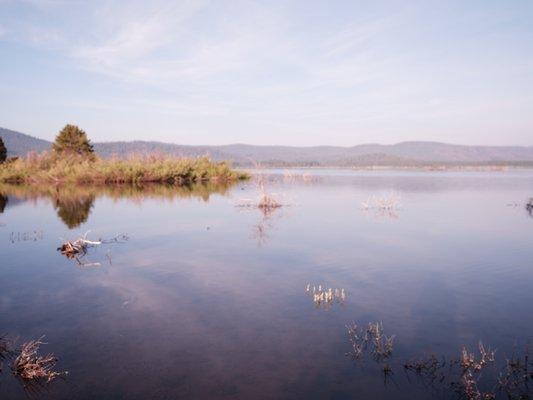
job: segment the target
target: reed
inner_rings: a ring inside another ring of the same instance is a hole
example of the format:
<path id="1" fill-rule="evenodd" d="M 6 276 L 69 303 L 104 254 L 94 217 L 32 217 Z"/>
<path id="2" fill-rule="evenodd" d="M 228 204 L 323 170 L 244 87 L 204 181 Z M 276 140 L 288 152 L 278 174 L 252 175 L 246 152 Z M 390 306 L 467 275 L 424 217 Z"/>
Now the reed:
<path id="1" fill-rule="evenodd" d="M 19 158 L 5 163 L 0 166 L 0 182 L 9 183 L 50 183 L 59 184 L 63 183 L 86 184 L 136 184 L 149 182 L 173 184 L 187 184 L 201 182 L 224 182 L 235 181 L 249 177 L 246 173 L 233 170 L 228 162 L 214 162 L 206 156 L 195 158 L 178 158 L 161 155 L 133 156 L 126 159 L 118 158 L 105 159 L 75 155 L 60 155 L 50 152 L 38 154 L 30 154 L 24 158 Z"/>
<path id="2" fill-rule="evenodd" d="M 66 373 L 53 371 L 58 360 L 52 353 L 45 356 L 38 355 L 39 348 L 43 344 L 42 339 L 34 340 L 25 343 L 21 346 L 20 353 L 13 362 L 12 368 L 14 375 L 19 377 L 24 380 L 41 380 L 47 383 Z"/>

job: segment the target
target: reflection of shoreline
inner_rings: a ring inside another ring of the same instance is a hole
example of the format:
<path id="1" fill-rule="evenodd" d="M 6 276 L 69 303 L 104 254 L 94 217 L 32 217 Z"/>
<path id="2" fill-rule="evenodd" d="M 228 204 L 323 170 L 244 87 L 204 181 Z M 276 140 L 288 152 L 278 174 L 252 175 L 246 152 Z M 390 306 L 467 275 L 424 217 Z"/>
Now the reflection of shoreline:
<path id="1" fill-rule="evenodd" d="M 104 197 L 115 200 L 126 198 L 139 203 L 147 199 L 163 199 L 168 200 L 197 198 L 207 202 L 212 194 L 226 195 L 232 184 L 211 182 L 186 185 L 164 185 L 160 184 L 136 185 L 89 186 L 69 185 L 60 186 L 46 185 L 22 185 L 0 184 L 0 207 L 3 212 L 6 203 L 14 198 L 20 201 L 35 201 L 39 199 L 46 199 L 51 202 L 59 217 L 69 229 L 76 228 L 87 221 L 91 212 L 94 202 L 97 198 Z"/>

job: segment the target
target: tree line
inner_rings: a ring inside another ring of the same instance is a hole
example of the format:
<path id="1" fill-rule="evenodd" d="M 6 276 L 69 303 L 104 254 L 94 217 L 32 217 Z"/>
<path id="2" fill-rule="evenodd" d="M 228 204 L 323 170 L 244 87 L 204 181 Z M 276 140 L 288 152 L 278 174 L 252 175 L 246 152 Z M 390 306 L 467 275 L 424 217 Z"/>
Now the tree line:
<path id="1" fill-rule="evenodd" d="M 75 125 L 67 124 L 57 135 L 52 148 L 53 152 L 59 155 L 74 155 L 90 157 L 94 157 L 94 148 L 87 136 L 86 132 Z M 0 163 L 4 163 L 7 159 L 7 149 L 1 137 L 0 138 Z"/>

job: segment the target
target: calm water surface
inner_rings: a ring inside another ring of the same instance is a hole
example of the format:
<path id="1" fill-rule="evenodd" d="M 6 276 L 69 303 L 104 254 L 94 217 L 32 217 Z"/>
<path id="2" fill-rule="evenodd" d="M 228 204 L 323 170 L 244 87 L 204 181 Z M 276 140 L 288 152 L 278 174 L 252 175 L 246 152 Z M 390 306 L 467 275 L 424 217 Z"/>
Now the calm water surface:
<path id="1" fill-rule="evenodd" d="M 533 193 L 533 171 L 451 173 L 318 171 L 293 171 L 294 176 L 284 178 L 281 171 L 270 171 L 268 189 L 286 205 L 266 216 L 254 207 L 238 207 L 258 195 L 253 181 L 229 187 L 77 189 L 0 188 L 0 330 L 21 342 L 46 335 L 42 352 L 52 352 L 60 358 L 57 368 L 70 373 L 33 396 L 54 399 L 165 399 L 188 398 L 238 399 L 421 399 L 452 396 L 449 391 L 432 388 L 404 373 L 401 361 L 431 353 L 448 357 L 458 356 L 462 345 L 474 350 L 479 340 L 497 350 L 496 357 L 503 360 L 517 349 L 522 350 L 533 338 L 533 219 L 523 207 Z M 369 359 L 357 362 L 345 354 L 351 350 L 346 325 L 352 322 L 364 325 L 371 321 L 382 321 L 386 333 L 395 335 L 391 374 L 385 380 L 379 364 Z M 56 249 L 64 239 L 75 239 L 89 230 L 88 239 L 109 238 L 125 232 L 130 237 L 126 243 L 107 244 L 91 250 L 81 263 L 63 257 Z M 5 364 L 0 377 L 0 399 L 27 399 L 27 394 Z M 361 202 L 372 196 L 393 195 L 401 197 L 401 204 L 393 213 L 361 209 Z M 306 285 L 344 290 L 345 299 L 316 306 Z"/>

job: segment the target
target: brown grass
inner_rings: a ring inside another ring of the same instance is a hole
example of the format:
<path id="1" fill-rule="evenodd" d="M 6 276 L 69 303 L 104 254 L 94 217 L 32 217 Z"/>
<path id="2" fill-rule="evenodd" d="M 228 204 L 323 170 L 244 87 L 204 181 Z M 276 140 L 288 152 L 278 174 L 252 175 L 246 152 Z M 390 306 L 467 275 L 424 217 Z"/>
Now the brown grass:
<path id="1" fill-rule="evenodd" d="M 23 380 L 28 381 L 36 380 L 48 383 L 60 376 L 66 374 L 65 372 L 56 372 L 54 369 L 58 360 L 52 353 L 45 356 L 38 355 L 39 348 L 43 343 L 41 337 L 40 339 L 27 342 L 21 346 L 20 353 L 13 362 L 12 368 L 14 375 L 19 377 Z"/>
<path id="2" fill-rule="evenodd" d="M 219 181 L 223 182 L 249 178 L 247 174 L 233 170 L 227 162 L 213 162 L 207 156 L 195 158 L 179 158 L 161 155 L 133 156 L 127 159 L 116 158 L 108 159 L 93 158 L 78 156 L 62 156 L 49 151 L 41 154 L 30 154 L 25 158 L 21 158 L 0 165 L 0 182 L 9 183 L 50 183 L 105 184 L 138 183 L 152 182 L 174 184 L 183 184 L 197 182 Z"/>

